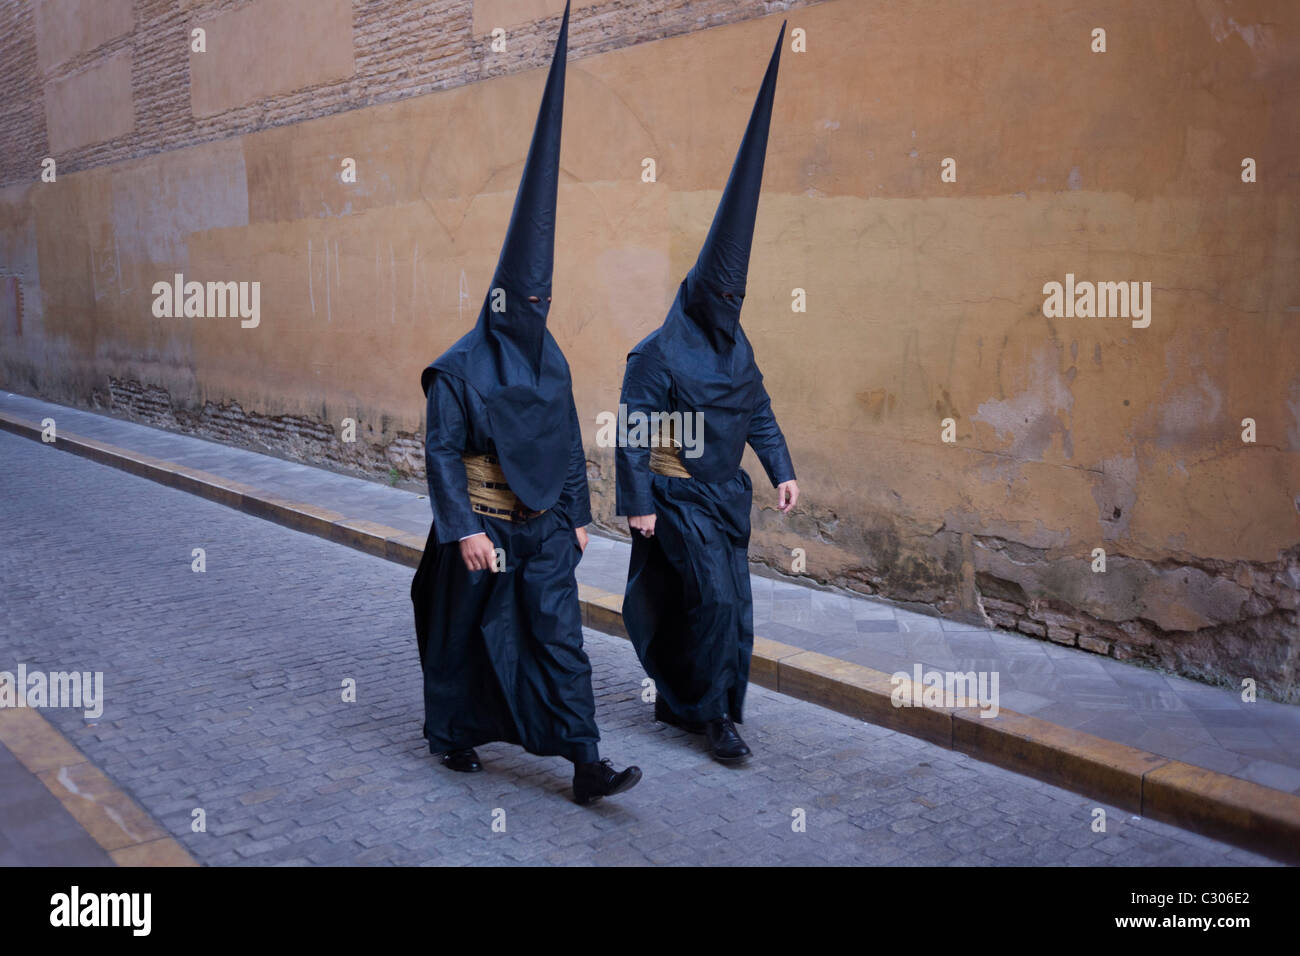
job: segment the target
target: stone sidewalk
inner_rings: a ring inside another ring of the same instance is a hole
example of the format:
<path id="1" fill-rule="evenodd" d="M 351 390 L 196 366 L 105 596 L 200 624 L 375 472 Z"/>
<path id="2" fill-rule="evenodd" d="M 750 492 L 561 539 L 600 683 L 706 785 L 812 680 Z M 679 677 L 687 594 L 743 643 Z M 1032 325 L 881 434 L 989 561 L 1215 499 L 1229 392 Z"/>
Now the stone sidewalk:
<path id="1" fill-rule="evenodd" d="M 68 811 L 54 794 L 0 742 L 0 867 L 15 866 L 107 866 L 113 864 L 109 854 Z M 3 662 L 0 668 L 9 668 L 12 662 Z"/>
<path id="2" fill-rule="evenodd" d="M 72 708 L 46 709 L 43 716 L 203 864 L 922 864 L 1205 865 L 1268 863 L 1256 855 L 972 759 L 965 755 L 755 686 L 744 731 L 756 753 L 744 768 L 723 767 L 710 759 L 698 739 L 654 722 L 641 694 L 642 673 L 627 641 L 587 631 L 604 755 L 641 764 L 646 777 L 635 790 L 585 809 L 570 802 L 568 765 L 500 744 L 482 748 L 487 772 L 465 777 L 442 770 L 422 746 L 419 675 L 409 600 L 410 569 L 0 431 L 0 569 L 5 589 L 0 628 L 0 668 L 102 671 L 105 711 L 95 720 Z M 15 778 L 0 759 L 0 790 L 8 792 Z M 192 549 L 205 549 L 206 571 L 192 570 Z M 344 701 L 341 686 L 355 680 L 356 702 Z M 1092 829 L 1098 809 L 1106 811 L 1106 832 Z M 9 832 L 5 805 L 0 801 L 0 833 Z M 195 811 L 202 811 L 205 829 L 194 832 Z"/>
<path id="3" fill-rule="evenodd" d="M 1292 794 L 1300 794 L 1300 707 L 1262 700 L 1247 705 L 1238 693 L 1021 635 L 917 614 L 884 601 L 752 574 L 756 635 L 884 672 L 923 670 L 997 672 L 1002 707 L 1061 726 Z M 367 480 L 23 396 L 0 392 L 0 410 L 37 421 L 50 416 L 65 430 L 254 486 L 275 494 L 418 535 L 422 542 L 430 523 L 430 508 L 424 496 Z M 630 548 L 625 542 L 595 535 L 579 571 L 579 582 L 621 596 Z"/>

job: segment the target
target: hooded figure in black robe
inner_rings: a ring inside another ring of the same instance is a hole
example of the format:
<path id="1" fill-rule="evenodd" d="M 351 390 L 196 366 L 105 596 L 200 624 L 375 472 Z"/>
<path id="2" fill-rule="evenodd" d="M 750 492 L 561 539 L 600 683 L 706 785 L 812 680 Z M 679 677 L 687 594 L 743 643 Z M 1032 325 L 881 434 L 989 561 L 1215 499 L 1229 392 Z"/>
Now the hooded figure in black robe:
<path id="1" fill-rule="evenodd" d="M 424 684 L 424 737 L 448 768 L 470 772 L 482 769 L 473 747 L 493 740 L 518 744 L 536 755 L 560 755 L 575 763 L 574 793 L 580 803 L 629 788 L 641 777 L 635 766 L 619 773 L 599 757 L 590 664 L 584 652 L 575 571 L 586 543 L 585 525 L 591 521 L 585 457 L 567 362 L 546 326 L 551 293 L 568 20 L 567 6 L 508 231 L 489 292 L 475 327 L 423 371 L 421 382 L 427 401 L 425 456 L 433 524 L 411 591 Z M 496 510 L 471 500 L 471 483 L 510 503 Z M 488 482 L 480 470 L 485 462 L 494 470 Z"/>
<path id="2" fill-rule="evenodd" d="M 616 455 L 617 514 L 629 516 L 633 542 L 622 616 L 643 666 L 656 685 L 655 718 L 706 735 L 715 758 L 731 761 L 750 754 L 733 725 L 742 721 L 753 641 L 748 552 L 752 483 L 740 466 L 746 442 L 755 451 L 778 495 L 778 508 L 786 513 L 798 498 L 793 465 L 749 343 L 739 323 L 761 183 L 784 27 L 784 23 L 731 173 L 698 259 L 681 284 L 664 324 L 635 347 L 628 356 L 621 400 L 628 420 L 665 412 L 703 418 L 700 448 L 681 448 L 671 469 L 649 448 L 622 441 Z M 652 425 L 648 438 L 655 441 L 660 434 Z"/>

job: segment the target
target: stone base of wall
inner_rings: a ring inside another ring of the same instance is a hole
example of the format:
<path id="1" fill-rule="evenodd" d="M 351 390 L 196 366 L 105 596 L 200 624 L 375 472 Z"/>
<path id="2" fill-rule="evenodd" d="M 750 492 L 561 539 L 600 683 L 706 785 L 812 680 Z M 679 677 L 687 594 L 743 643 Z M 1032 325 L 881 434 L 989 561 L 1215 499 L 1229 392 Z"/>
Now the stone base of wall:
<path id="1" fill-rule="evenodd" d="M 1116 586 L 1124 595 L 1107 606 L 1088 609 L 1043 596 L 1033 597 L 1037 569 L 1029 568 L 1015 580 L 981 571 L 975 579 L 979 606 L 991 625 L 1119 659 L 1141 663 L 1205 682 L 1241 690 L 1245 680 L 1253 680 L 1260 695 L 1300 704 L 1300 614 L 1296 613 L 1300 589 L 1300 545 L 1270 563 L 1200 561 L 1196 563 L 1144 562 L 1113 554 L 1107 565 L 1119 573 Z M 1093 574 L 1087 560 L 1072 560 L 1078 574 Z M 1144 585 L 1134 593 L 1135 578 Z"/>
<path id="2" fill-rule="evenodd" d="M 386 443 L 367 439 L 365 422 L 358 422 L 356 441 L 344 442 L 333 424 L 302 416 L 269 416 L 246 411 L 236 401 L 220 405 L 208 401 L 196 412 L 175 406 L 167 390 L 133 381 L 110 379 L 108 389 L 95 392 L 93 404 L 126 418 L 159 427 L 262 452 L 267 452 L 307 463 L 327 466 L 391 483 L 424 482 L 423 437 L 415 433 L 399 433 Z"/>
<path id="3" fill-rule="evenodd" d="M 1111 552 L 1105 573 L 1093 573 L 1090 557 L 1058 556 L 1011 541 L 956 532 L 944 528 L 903 530 L 888 516 L 866 531 L 826 510 L 801 510 L 779 521 L 766 509 L 755 515 L 751 559 L 788 575 L 791 541 L 819 559 L 810 561 L 807 577 L 819 583 L 883 597 L 912 608 L 998 628 L 1240 690 L 1244 679 L 1254 680 L 1259 696 L 1300 704 L 1300 546 L 1283 553 L 1276 562 L 1148 561 Z M 267 416 L 245 411 L 238 403 L 205 403 L 197 412 L 176 407 L 166 389 L 111 378 L 108 389 L 96 392 L 94 404 L 136 421 L 389 482 L 424 486 L 423 436 L 400 432 L 388 442 L 359 422 L 357 441 L 344 444 L 333 425 L 304 416 Z M 596 525 L 625 535 L 625 521 L 614 516 L 613 455 L 602 449 L 587 464 Z"/>
<path id="4" fill-rule="evenodd" d="M 1243 680 L 1253 679 L 1258 696 L 1300 704 L 1300 545 L 1286 550 L 1274 562 L 1216 561 L 1190 556 L 1153 561 L 1108 550 L 1104 572 L 1094 572 L 1092 554 L 1059 553 L 1006 539 L 953 530 L 941 519 L 928 526 L 893 514 L 841 515 L 811 502 L 785 517 L 764 506 L 754 516 L 751 556 L 786 575 L 792 574 L 792 548 L 806 550 L 807 576 L 821 584 L 883 597 L 920 612 L 1007 630 L 1158 669 L 1211 684 L 1241 689 Z"/>

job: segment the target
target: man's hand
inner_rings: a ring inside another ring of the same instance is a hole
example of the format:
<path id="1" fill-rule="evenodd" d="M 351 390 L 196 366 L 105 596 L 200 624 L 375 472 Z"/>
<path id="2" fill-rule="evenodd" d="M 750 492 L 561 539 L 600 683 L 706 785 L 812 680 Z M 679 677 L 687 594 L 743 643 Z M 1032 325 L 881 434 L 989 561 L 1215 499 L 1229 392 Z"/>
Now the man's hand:
<path id="1" fill-rule="evenodd" d="M 485 533 L 479 533 L 464 539 L 459 542 L 461 556 L 468 570 L 473 571 L 490 570 L 496 573 L 496 552 L 491 540 Z"/>
<path id="2" fill-rule="evenodd" d="M 588 533 L 585 526 L 574 529 L 580 551 L 584 553 L 588 544 Z"/>
<path id="3" fill-rule="evenodd" d="M 656 515 L 652 512 L 651 514 L 638 516 L 630 516 L 628 519 L 629 527 L 633 533 L 639 533 L 645 538 L 653 537 L 655 530 Z"/>
<path id="4" fill-rule="evenodd" d="M 778 510 L 783 513 L 787 513 L 796 505 L 799 495 L 799 489 L 795 480 L 790 480 L 782 483 L 778 486 Z"/>

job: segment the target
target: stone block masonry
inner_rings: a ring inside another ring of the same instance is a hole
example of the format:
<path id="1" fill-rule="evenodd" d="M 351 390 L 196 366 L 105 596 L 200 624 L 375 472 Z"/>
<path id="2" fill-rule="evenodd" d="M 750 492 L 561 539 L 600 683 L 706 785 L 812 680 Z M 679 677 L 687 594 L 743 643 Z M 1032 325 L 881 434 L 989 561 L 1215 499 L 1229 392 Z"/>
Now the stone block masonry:
<path id="1" fill-rule="evenodd" d="M 313 464 L 328 466 L 384 481 L 424 481 L 423 436 L 413 433 L 395 433 L 381 441 L 368 423 L 358 423 L 356 441 L 346 442 L 341 439 L 341 430 L 320 420 L 298 415 L 268 416 L 244 410 L 238 402 L 222 403 L 206 402 L 196 412 L 175 407 L 164 389 L 111 378 L 106 396 L 102 392 L 94 406 L 129 419 L 237 446 L 269 452 Z"/>
<path id="2" fill-rule="evenodd" d="M 549 61 L 554 32 L 532 29 L 531 19 L 558 19 L 564 2 L 503 3 L 486 0 L 133 0 L 19 0 L 0 8 L 0 103 L 0 185 L 34 180 L 42 158 L 54 154 L 62 171 L 74 171 L 462 85 L 535 68 Z M 732 0 L 600 0 L 575 5 L 569 51 L 572 59 L 810 4 L 813 0 L 738 2 Z M 82 76 L 79 94 L 113 93 L 100 110 L 72 118 L 56 103 L 53 112 L 43 107 L 51 95 Z M 248 42 L 270 27 L 265 56 L 236 69 L 223 67 L 222 32 L 242 56 Z M 319 43 L 350 31 L 348 47 L 322 75 L 285 69 L 284 64 L 320 64 Z M 198 68 L 188 43 L 194 26 L 211 31 L 210 61 Z M 495 24 L 507 30 L 507 51 L 494 54 L 486 37 Z M 114 85 L 107 91 L 99 74 L 112 63 Z"/>
<path id="3" fill-rule="evenodd" d="M 1300 128 L 1288 121 L 1300 82 L 1300 6 L 1288 0 L 1088 0 L 1063 9 L 1033 1 L 577 0 L 571 30 L 551 329 L 570 360 L 597 520 L 613 529 L 613 452 L 595 445 L 596 415 L 616 408 L 625 354 L 660 322 L 707 229 L 781 18 L 807 42 L 783 56 L 743 320 L 794 459 L 803 495 L 795 515 L 779 516 L 757 463 L 752 556 L 772 569 L 888 597 L 907 606 L 1234 686 L 1252 678 L 1264 695 L 1297 700 L 1300 395 L 1293 313 L 1300 296 Z M 372 477 L 422 483 L 420 370 L 469 328 L 483 302 L 512 202 L 563 0 L 14 0 L 0 17 L 0 388 L 119 414 Z M 154 315 L 152 287 L 179 274 L 198 283 L 257 283 L 260 321 Z M 1044 285 L 1068 277 L 1142 283 L 1144 325 L 1044 309 Z M 190 30 L 205 29 L 206 52 L 191 52 Z M 45 157 L 57 160 L 57 181 L 38 178 Z M 1107 29 L 1107 52 L 1092 50 L 1097 26 Z M 356 442 L 341 441 L 344 420 L 356 421 Z M 1106 572 L 1089 567 L 1096 548 L 1106 551 Z"/>

